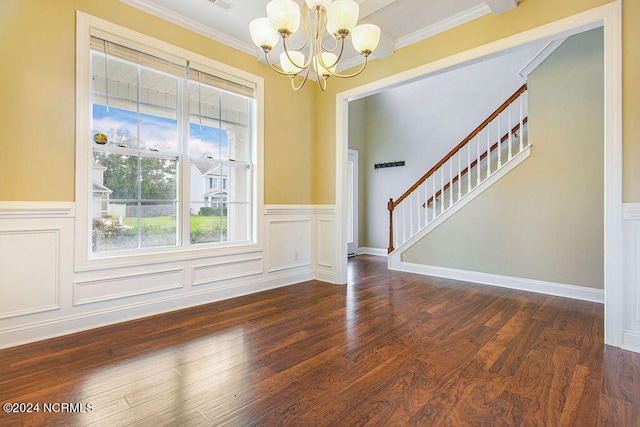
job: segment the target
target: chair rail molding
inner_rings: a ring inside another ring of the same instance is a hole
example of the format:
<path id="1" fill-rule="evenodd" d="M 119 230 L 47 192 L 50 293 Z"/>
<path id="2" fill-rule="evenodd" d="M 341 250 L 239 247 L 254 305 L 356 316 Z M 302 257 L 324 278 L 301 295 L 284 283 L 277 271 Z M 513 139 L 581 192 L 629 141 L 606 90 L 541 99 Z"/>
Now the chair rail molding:
<path id="1" fill-rule="evenodd" d="M 21 218 L 71 218 L 75 216 L 75 202 L 51 202 L 29 201 L 0 201 L 0 219 Z"/>

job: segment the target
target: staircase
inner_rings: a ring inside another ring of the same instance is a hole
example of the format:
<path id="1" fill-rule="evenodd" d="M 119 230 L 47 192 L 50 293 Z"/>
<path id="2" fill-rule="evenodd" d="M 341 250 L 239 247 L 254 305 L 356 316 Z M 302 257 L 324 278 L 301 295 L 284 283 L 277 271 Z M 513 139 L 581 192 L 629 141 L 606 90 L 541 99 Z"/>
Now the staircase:
<path id="1" fill-rule="evenodd" d="M 521 87 L 465 138 L 404 193 L 395 200 L 389 199 L 388 208 L 390 217 L 388 254 L 398 254 L 404 247 L 409 247 L 512 169 L 529 156 L 530 150 L 527 134 L 527 84 Z"/>

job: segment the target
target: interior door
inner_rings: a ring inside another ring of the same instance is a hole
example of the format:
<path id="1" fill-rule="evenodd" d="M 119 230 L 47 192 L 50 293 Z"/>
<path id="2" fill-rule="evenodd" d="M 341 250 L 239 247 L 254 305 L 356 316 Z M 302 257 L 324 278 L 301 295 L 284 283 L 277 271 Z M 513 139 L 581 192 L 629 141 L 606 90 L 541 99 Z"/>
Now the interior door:
<path id="1" fill-rule="evenodd" d="M 347 234 L 348 252 L 349 256 L 356 254 L 358 247 L 358 151 L 349 149 L 348 154 L 347 181 L 348 202 L 347 221 Z"/>

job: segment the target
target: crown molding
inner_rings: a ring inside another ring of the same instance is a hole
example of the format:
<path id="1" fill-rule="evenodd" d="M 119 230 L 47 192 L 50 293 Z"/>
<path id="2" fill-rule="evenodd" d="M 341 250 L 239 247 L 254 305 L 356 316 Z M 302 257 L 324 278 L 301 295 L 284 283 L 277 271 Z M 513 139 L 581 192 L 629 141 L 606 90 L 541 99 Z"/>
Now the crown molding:
<path id="1" fill-rule="evenodd" d="M 156 4 L 149 0 L 120 0 L 121 2 L 199 34 L 225 45 L 256 57 L 259 62 L 265 63 L 260 52 L 256 53 L 256 47 L 251 43 L 244 42 L 184 16 Z M 415 32 L 392 42 L 391 40 L 386 40 L 386 51 L 381 57 L 389 56 L 394 50 L 402 48 L 432 36 L 490 13 L 491 9 L 484 3 L 482 4 Z M 363 61 L 359 55 L 340 63 L 338 71 L 347 69 L 357 66 Z M 314 76 L 310 75 L 310 79 L 314 80 Z M 376 59 L 375 52 L 372 56 Z"/>
<path id="2" fill-rule="evenodd" d="M 182 15 L 178 14 L 163 7 L 159 6 L 148 0 L 120 0 L 121 2 L 165 20 L 180 26 L 186 29 L 243 52 L 251 55 L 255 55 L 255 46 L 251 43 L 247 43 L 230 36 Z"/>
<path id="3" fill-rule="evenodd" d="M 480 17 L 485 15 L 491 13 L 491 9 L 485 4 L 481 4 L 437 23 L 426 27 L 413 33 L 396 40 L 394 49 L 399 49 L 420 41 Z"/>

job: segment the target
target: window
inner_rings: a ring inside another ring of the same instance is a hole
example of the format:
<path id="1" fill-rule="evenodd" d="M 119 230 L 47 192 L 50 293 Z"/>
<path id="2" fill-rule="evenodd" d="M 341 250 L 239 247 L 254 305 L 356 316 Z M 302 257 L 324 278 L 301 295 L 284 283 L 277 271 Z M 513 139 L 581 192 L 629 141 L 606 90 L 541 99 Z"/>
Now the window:
<path id="1" fill-rule="evenodd" d="M 156 252 L 168 249 L 198 248 L 255 242 L 256 188 L 256 82 L 215 70 L 203 58 L 174 47 L 166 56 L 154 46 L 147 50 L 138 41 L 91 28 L 89 40 L 89 90 L 88 123 L 81 141 L 86 141 L 88 198 L 87 206 L 89 257 L 96 256 Z"/>

